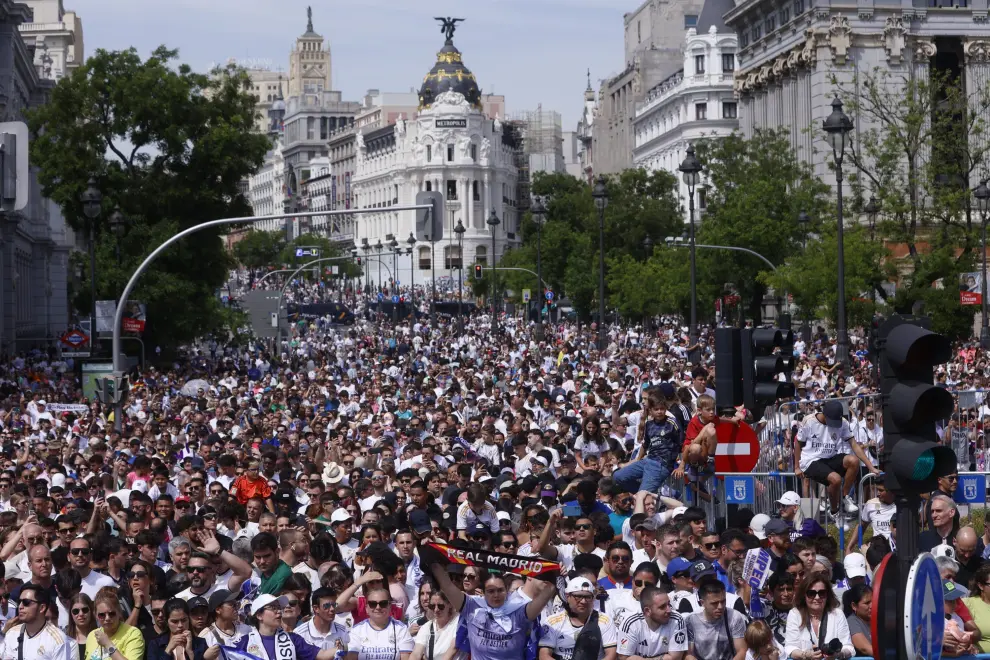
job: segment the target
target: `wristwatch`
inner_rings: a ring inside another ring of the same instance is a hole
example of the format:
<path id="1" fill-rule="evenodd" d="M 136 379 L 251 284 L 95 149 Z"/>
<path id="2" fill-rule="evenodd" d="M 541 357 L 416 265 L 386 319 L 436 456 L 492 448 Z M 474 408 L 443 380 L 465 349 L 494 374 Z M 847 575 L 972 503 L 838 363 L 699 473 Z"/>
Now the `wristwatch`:
<path id="1" fill-rule="evenodd" d="M 112 655 L 117 652 L 117 648 L 115 646 L 111 645 L 107 647 L 105 649 L 107 656 L 108 657 L 114 656 Z"/>

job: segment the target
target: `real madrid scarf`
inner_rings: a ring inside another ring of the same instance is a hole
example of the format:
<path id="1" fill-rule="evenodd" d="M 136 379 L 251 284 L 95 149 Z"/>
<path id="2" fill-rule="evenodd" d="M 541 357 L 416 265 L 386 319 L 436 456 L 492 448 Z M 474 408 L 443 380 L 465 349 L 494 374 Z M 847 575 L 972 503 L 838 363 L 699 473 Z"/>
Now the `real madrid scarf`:
<path id="1" fill-rule="evenodd" d="M 500 553 L 477 548 L 457 547 L 441 543 L 430 542 L 419 546 L 420 560 L 421 565 L 431 565 L 435 563 L 442 565 L 456 564 L 466 566 L 473 566 L 501 572 L 517 574 L 525 578 L 534 578 L 550 582 L 554 582 L 562 569 L 561 564 L 539 558 Z"/>

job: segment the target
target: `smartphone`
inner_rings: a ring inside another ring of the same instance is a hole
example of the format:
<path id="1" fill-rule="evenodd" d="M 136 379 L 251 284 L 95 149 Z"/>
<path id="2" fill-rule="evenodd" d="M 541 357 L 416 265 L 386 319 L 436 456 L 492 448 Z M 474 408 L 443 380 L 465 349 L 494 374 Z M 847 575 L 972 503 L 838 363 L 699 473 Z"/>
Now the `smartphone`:
<path id="1" fill-rule="evenodd" d="M 577 517 L 582 515 L 582 510 L 580 506 L 576 505 L 567 505 L 563 507 L 563 515 L 566 517 Z"/>

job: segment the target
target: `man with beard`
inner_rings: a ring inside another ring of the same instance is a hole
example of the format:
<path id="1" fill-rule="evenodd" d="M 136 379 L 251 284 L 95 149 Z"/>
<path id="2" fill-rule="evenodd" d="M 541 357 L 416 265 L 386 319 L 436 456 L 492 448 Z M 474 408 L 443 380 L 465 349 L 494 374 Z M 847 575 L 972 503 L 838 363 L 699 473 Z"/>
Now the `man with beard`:
<path id="1" fill-rule="evenodd" d="M 618 652 L 619 660 L 645 660 L 649 658 L 662 658 L 666 660 L 681 660 L 685 655 L 689 647 L 686 626 L 680 615 L 672 611 L 668 595 L 662 588 L 646 587 L 639 596 L 642 609 L 642 613 L 630 617 L 622 624 Z"/>
<path id="2" fill-rule="evenodd" d="M 225 584 L 220 584 L 218 588 L 224 588 L 233 593 L 238 593 L 241 587 L 252 575 L 251 565 L 230 552 L 222 550 L 220 544 L 215 535 L 205 531 L 198 534 L 197 539 L 200 545 L 199 549 L 191 554 L 187 567 L 190 583 L 188 588 L 178 593 L 176 597 L 188 601 L 196 597 L 207 599 L 218 589 L 214 559 L 220 559 L 230 567 L 230 575 Z"/>

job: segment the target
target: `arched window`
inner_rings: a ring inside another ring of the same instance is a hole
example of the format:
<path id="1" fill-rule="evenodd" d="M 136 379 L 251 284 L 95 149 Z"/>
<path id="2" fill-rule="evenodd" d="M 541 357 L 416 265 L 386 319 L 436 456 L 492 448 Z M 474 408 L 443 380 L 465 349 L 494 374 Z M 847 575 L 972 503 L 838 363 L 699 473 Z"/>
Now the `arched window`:
<path id="1" fill-rule="evenodd" d="M 486 246 L 477 246 L 476 249 L 475 262 L 483 265 L 487 265 L 487 250 Z"/>
<path id="2" fill-rule="evenodd" d="M 419 270 L 431 270 L 431 247 L 422 246 L 418 248 L 419 260 Z"/>
<path id="3" fill-rule="evenodd" d="M 444 258 L 445 268 L 449 270 L 452 269 L 458 269 L 462 268 L 462 260 L 459 246 L 448 245 L 444 247 Z"/>

